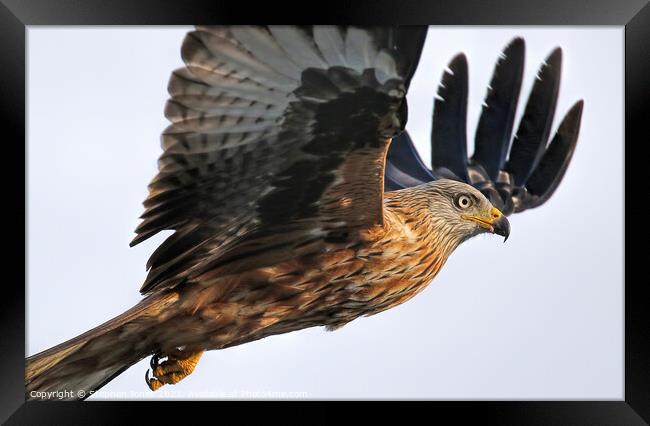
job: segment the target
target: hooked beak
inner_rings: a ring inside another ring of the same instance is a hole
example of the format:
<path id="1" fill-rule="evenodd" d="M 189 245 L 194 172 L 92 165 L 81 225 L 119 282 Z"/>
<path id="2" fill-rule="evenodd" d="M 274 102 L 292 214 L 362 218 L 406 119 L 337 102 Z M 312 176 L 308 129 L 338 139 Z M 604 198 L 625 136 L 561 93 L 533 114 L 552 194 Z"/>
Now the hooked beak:
<path id="1" fill-rule="evenodd" d="M 493 207 L 488 217 L 471 215 L 463 215 L 464 219 L 473 221 L 479 224 L 480 226 L 497 235 L 504 236 L 504 242 L 507 240 L 510 232 L 510 225 L 505 215 L 499 210 Z"/>

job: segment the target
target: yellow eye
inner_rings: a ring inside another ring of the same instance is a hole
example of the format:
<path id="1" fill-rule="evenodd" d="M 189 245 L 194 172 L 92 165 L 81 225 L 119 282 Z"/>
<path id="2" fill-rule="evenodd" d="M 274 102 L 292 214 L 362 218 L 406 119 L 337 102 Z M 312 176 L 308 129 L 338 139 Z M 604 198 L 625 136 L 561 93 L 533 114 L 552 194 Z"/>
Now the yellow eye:
<path id="1" fill-rule="evenodd" d="M 456 206 L 462 209 L 466 209 L 468 208 L 472 205 L 472 201 L 471 198 L 466 195 L 460 195 L 456 200 Z"/>

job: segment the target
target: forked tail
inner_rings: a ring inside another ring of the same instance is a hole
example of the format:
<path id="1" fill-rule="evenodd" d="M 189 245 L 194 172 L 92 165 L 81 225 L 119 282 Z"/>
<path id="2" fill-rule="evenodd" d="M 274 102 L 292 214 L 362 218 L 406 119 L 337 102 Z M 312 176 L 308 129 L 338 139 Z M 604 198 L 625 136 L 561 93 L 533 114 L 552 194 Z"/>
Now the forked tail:
<path id="1" fill-rule="evenodd" d="M 68 400 L 85 399 L 128 368 L 153 352 L 156 344 L 152 329 L 158 322 L 161 312 L 178 300 L 178 293 L 169 292 L 148 297 L 124 313 L 85 333 L 26 359 L 25 385 L 26 389 L 25 394 L 26 399 L 45 399 Z"/>

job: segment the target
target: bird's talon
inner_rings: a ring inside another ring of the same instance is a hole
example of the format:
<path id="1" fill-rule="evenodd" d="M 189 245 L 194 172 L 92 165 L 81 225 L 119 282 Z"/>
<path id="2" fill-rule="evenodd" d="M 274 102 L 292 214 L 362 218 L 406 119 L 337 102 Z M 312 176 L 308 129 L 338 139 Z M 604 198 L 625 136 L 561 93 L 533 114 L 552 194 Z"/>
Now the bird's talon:
<path id="1" fill-rule="evenodd" d="M 145 381 L 147 384 L 151 391 L 155 391 L 164 385 L 154 377 L 152 378 L 149 377 L 149 369 L 147 369 L 145 373 Z"/>
<path id="2" fill-rule="evenodd" d="M 145 380 L 149 388 L 154 391 L 166 384 L 175 384 L 192 373 L 203 351 L 187 354 L 183 357 L 176 355 L 168 355 L 165 361 L 159 363 L 160 354 L 154 354 L 150 362 L 153 377 L 149 378 L 149 368 L 145 373 Z"/>
<path id="3" fill-rule="evenodd" d="M 151 378 L 147 383 L 151 391 L 155 391 L 162 387 L 165 384 L 160 381 L 154 378 Z"/>

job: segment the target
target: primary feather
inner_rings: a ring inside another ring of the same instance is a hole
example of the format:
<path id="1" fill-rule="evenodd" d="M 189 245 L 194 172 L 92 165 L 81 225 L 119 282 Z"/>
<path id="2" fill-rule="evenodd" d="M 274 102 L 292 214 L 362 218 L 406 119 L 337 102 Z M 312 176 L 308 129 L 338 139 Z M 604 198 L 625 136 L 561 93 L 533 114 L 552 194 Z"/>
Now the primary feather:
<path id="1" fill-rule="evenodd" d="M 579 100 L 566 114 L 552 140 L 547 144 L 557 103 L 561 74 L 561 48 L 554 49 L 540 68 L 528 100 L 515 137 L 512 132 L 523 75 L 525 44 L 522 38 L 515 38 L 506 47 L 497 61 L 482 109 L 475 135 L 475 149 L 472 158 L 468 160 L 465 136 L 468 75 L 466 58 L 461 54 L 455 56 L 444 74 L 435 100 L 432 133 L 432 171 L 422 162 L 412 141 L 406 131 L 396 138 L 388 153 L 386 171 L 386 190 L 392 190 L 410 187 L 443 177 L 464 181 L 481 190 L 486 197 L 507 215 L 540 206 L 551 197 L 566 172 L 578 139 L 583 102 Z"/>

